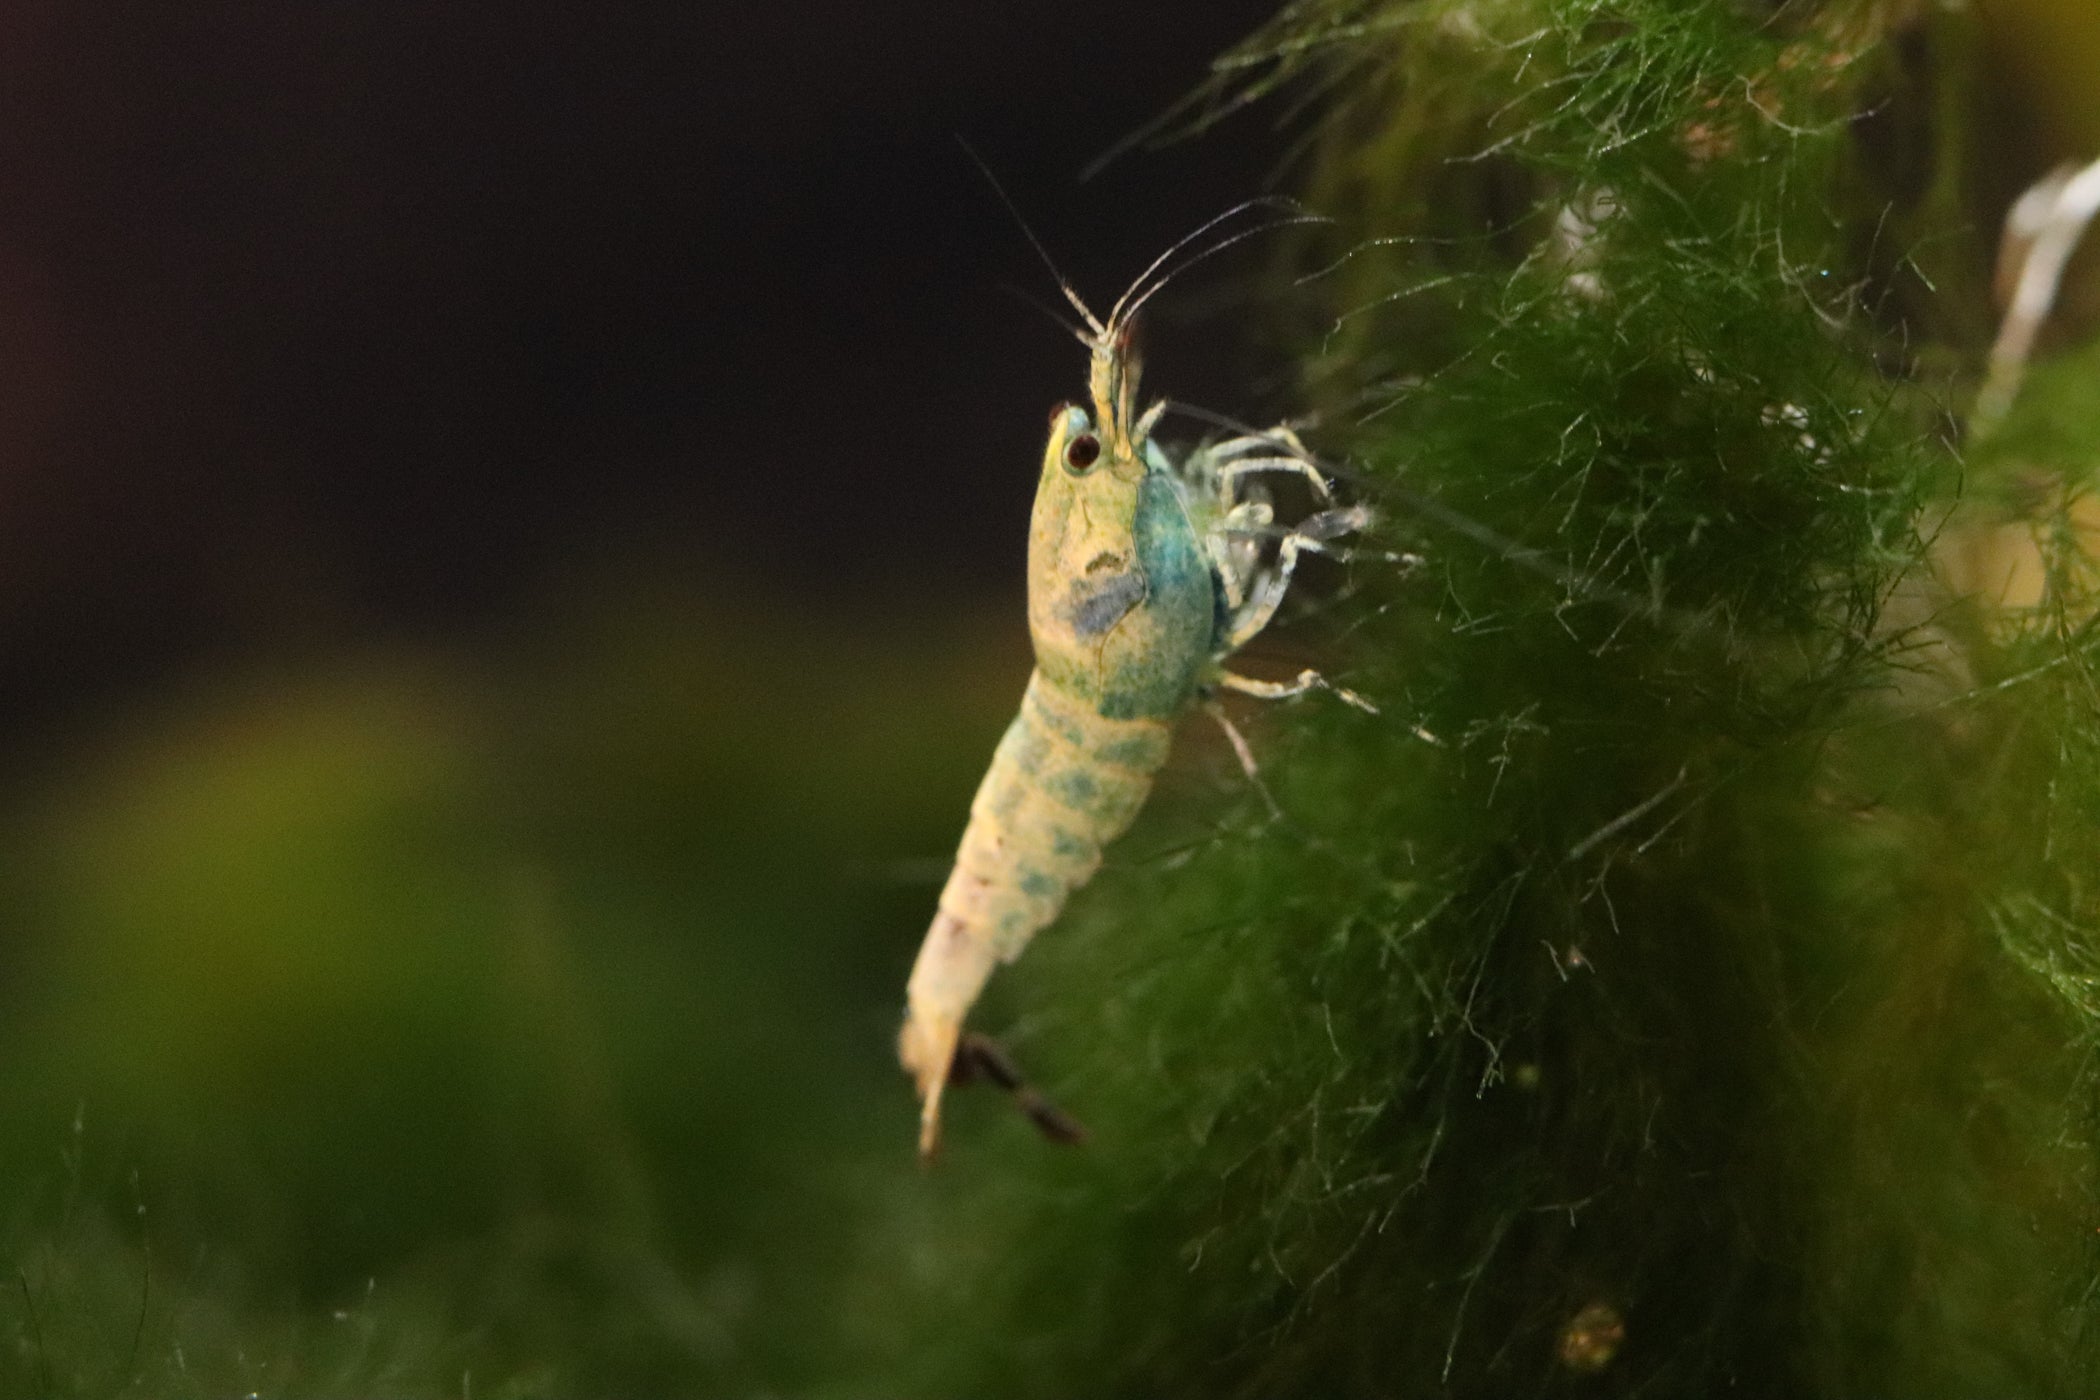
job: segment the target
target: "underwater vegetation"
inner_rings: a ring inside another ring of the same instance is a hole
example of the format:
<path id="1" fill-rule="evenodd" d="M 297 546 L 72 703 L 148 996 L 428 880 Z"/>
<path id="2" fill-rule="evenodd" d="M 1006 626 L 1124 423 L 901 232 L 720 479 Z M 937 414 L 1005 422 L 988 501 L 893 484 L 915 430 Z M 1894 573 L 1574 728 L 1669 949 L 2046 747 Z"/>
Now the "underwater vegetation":
<path id="1" fill-rule="evenodd" d="M 464 654 L 393 651 L 230 682 L 83 753 L 0 815 L 0 920 L 40 932 L 4 947 L 10 1013 L 0 1031 L 0 1395 L 1617 1396 L 2065 1396 L 2100 1381 L 2100 1096 L 2100 645 L 2090 492 L 2100 441 L 2085 265 L 2074 259 L 2011 391 L 1984 402 L 2017 231 L 2001 248 L 1997 213 L 2054 158 L 2012 159 L 1985 121 L 1984 16 L 1919 0 L 1295 0 L 1148 135 L 1215 142 L 1264 112 L 1301 137 L 1279 180 L 1319 221 L 1282 234 L 1260 334 L 1288 351 L 1301 435 L 1374 521 L 1343 560 L 1314 560 L 1245 668 L 1284 677 L 1314 663 L 1378 710 L 1307 700 L 1243 718 L 1267 794 L 1191 725 L 1137 826 L 973 1014 L 1089 1132 L 1081 1147 L 1046 1144 L 998 1094 L 950 1093 L 942 1157 L 923 1172 L 912 1154 L 913 1094 L 891 1059 L 906 972 L 969 797 L 1026 669 L 1021 618 L 953 620 L 900 637 L 865 618 L 729 618 L 694 594 L 617 577 L 574 590 L 537 635 Z"/>

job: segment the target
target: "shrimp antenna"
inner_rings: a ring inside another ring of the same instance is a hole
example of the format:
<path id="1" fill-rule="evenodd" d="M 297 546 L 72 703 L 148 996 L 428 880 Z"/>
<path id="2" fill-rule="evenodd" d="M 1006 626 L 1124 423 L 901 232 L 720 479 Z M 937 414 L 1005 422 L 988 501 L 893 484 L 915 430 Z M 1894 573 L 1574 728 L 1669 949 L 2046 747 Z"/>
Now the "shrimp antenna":
<path id="1" fill-rule="evenodd" d="M 1112 308 L 1108 323 L 1111 327 L 1130 316 L 1175 277 L 1192 266 L 1262 232 L 1295 224 L 1332 222 L 1327 217 L 1306 213 L 1299 203 L 1280 196 L 1262 196 L 1240 202 L 1208 220 L 1170 246 L 1142 271 Z M 1174 266 L 1168 266 L 1176 256 L 1206 234 L 1246 212 L 1257 210 L 1288 210 L 1288 216 L 1269 220 L 1221 239 Z"/>
<path id="2" fill-rule="evenodd" d="M 1107 339 L 1114 317 L 1107 326 L 1089 309 L 1062 273 L 1047 249 L 984 159 L 960 133 L 954 133 L 958 145 L 977 167 L 1043 262 L 1066 299 L 1081 314 L 1093 335 L 1079 334 L 1081 341 L 1091 347 Z"/>
<path id="3" fill-rule="evenodd" d="M 1071 333 L 1084 343 L 1092 345 L 1092 338 L 1086 329 L 1075 323 L 1062 311 L 1050 302 L 1014 283 L 1003 281 L 997 284 L 997 289 L 1014 297 L 1045 316 L 1061 328 Z"/>

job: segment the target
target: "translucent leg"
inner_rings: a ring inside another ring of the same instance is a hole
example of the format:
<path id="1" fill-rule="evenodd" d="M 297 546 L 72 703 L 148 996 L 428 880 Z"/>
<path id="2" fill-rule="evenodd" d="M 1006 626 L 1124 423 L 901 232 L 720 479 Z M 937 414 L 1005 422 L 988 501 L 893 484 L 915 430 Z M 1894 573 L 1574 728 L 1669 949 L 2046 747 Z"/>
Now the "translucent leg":
<path id="1" fill-rule="evenodd" d="M 1009 1055 L 995 1040 L 976 1032 L 965 1032 L 960 1039 L 948 1076 L 950 1086 L 962 1086 L 985 1081 L 1011 1094 L 1016 1104 L 1047 1139 L 1064 1144 L 1077 1144 L 1087 1139 L 1084 1126 L 1027 1083 Z"/>
<path id="2" fill-rule="evenodd" d="M 1261 778 L 1255 757 L 1244 736 L 1231 721 L 1221 704 L 1214 699 L 1205 702 L 1204 709 L 1222 729 L 1251 785 L 1260 793 L 1272 816 L 1280 818 L 1283 814 L 1281 808 Z"/>
<path id="3" fill-rule="evenodd" d="M 1216 682 L 1225 689 L 1267 700 L 1282 700 L 1296 697 L 1314 690 L 1327 690 L 1346 703 L 1372 714 L 1379 713 L 1376 706 L 1355 692 L 1333 684 L 1314 670 L 1306 669 L 1291 682 L 1271 682 L 1220 671 Z"/>
<path id="4" fill-rule="evenodd" d="M 1238 649 L 1268 625 L 1285 595 L 1302 552 L 1338 553 L 1328 548 L 1330 540 L 1366 526 L 1371 519 L 1369 509 L 1359 506 L 1325 511 L 1302 522 L 1281 540 L 1275 565 L 1248 590 L 1246 601 L 1231 615 L 1223 641 L 1226 652 Z"/>
<path id="5" fill-rule="evenodd" d="M 1234 502 L 1234 486 L 1241 478 L 1259 473 L 1295 474 L 1307 480 L 1320 503 L 1332 502 L 1331 484 L 1315 464 L 1312 454 L 1292 430 L 1280 426 L 1266 433 L 1245 435 L 1224 440 L 1200 449 L 1189 461 L 1190 475 L 1214 481 L 1221 506 L 1228 507 Z"/>

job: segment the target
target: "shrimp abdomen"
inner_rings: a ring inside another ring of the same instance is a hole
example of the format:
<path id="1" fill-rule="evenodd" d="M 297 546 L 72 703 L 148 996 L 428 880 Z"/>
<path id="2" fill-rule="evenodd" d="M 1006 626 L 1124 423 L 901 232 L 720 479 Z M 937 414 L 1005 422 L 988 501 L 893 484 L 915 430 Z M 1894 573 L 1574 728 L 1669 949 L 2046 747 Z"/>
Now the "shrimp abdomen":
<path id="1" fill-rule="evenodd" d="M 1001 962 L 1014 960 L 1032 936 L 1056 917 L 1070 892 L 1082 886 L 1098 868 L 1103 847 L 1128 828 L 1145 799 L 1169 746 L 1170 728 L 1159 720 L 1106 720 L 1038 674 L 1032 676 L 1019 712 L 1000 743 L 971 808 L 971 817 L 939 906 L 991 937 Z"/>
<path id="2" fill-rule="evenodd" d="M 1172 731 L 1165 719 L 1106 719 L 1039 672 L 1032 675 L 1018 714 L 1002 739 L 978 791 L 955 863 L 908 984 L 908 1013 L 899 1054 L 917 1080 L 922 1103 L 922 1148 L 930 1149 L 938 1119 L 938 1103 L 964 1018 L 994 966 L 1017 958 L 1033 936 L 1057 917 L 1070 893 L 1086 883 L 1100 866 L 1102 847 L 1130 827 L 1166 757 Z"/>

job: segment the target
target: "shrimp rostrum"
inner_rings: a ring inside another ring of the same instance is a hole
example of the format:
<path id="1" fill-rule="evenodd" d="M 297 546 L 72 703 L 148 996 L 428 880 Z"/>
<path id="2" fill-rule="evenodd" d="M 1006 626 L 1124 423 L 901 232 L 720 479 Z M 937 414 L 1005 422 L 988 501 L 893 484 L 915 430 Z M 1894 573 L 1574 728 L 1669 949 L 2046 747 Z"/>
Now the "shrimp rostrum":
<path id="1" fill-rule="evenodd" d="M 1319 552 L 1369 520 L 1362 507 L 1335 507 L 1325 476 L 1289 429 L 1231 437 L 1199 449 L 1177 467 L 1151 438 L 1166 403 L 1137 412 L 1132 317 L 1149 294 L 1142 278 L 1102 322 L 1067 288 L 1087 327 L 1079 335 L 1091 351 L 1090 407 L 1064 403 L 1051 417 L 1028 539 L 1027 612 L 1036 663 L 1017 715 L 1003 737 L 972 803 L 967 829 L 910 977 L 899 1055 L 922 1100 L 920 1151 L 929 1155 L 937 1145 L 942 1092 L 951 1079 L 965 1019 L 995 966 L 1015 959 L 1099 867 L 1103 847 L 1131 825 L 1167 755 L 1172 727 L 1182 712 L 1227 690 L 1278 700 L 1322 687 L 1369 711 L 1370 704 L 1307 670 L 1285 683 L 1237 676 L 1222 664 L 1274 617 L 1302 553 Z M 1249 482 L 1275 472 L 1304 478 L 1321 509 L 1291 530 L 1277 530 L 1267 498 Z"/>

